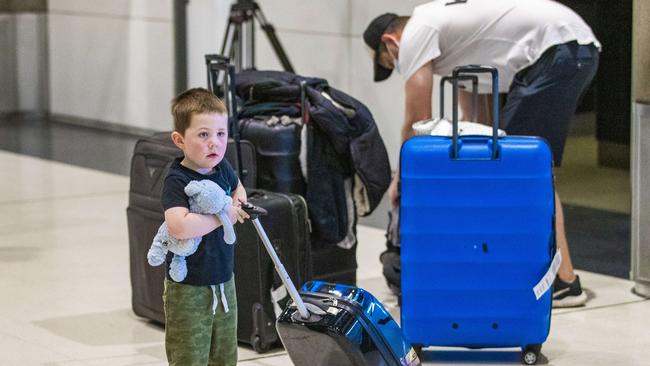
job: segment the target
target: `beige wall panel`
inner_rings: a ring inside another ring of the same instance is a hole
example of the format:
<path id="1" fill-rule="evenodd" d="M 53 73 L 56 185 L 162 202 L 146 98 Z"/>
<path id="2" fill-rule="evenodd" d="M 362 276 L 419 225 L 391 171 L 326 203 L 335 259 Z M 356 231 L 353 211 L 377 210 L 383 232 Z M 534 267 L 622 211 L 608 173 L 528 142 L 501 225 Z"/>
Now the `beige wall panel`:
<path id="1" fill-rule="evenodd" d="M 650 0 L 637 0 L 634 2 L 633 15 L 633 75 L 632 79 L 633 85 L 633 100 L 650 105 Z"/>

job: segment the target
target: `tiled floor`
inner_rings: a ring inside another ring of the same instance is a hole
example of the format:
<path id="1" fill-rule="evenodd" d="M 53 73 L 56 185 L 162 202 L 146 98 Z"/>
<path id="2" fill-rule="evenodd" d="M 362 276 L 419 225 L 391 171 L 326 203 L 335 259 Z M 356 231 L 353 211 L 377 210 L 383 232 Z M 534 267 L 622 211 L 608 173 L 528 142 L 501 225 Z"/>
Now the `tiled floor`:
<path id="1" fill-rule="evenodd" d="M 128 264 L 128 243 L 125 211 L 127 203 L 128 181 L 127 177 L 8 152 L 0 151 L 0 171 L 4 172 L 0 185 L 0 330 L 0 365 L 95 366 L 166 365 L 162 329 L 134 316 L 130 309 L 130 288 Z M 543 349 L 543 363 L 555 365 L 649 365 L 647 351 L 650 347 L 650 302 L 631 294 L 631 281 L 580 271 L 591 299 L 587 306 L 579 309 L 554 311 L 551 333 Z M 359 228 L 359 285 L 371 291 L 398 315 L 396 301 L 383 282 L 377 257 L 383 246 L 383 231 L 363 226 Z M 427 349 L 424 353 L 425 364 L 474 365 L 519 364 L 518 354 L 513 351 L 476 351 Z M 246 348 L 240 348 L 240 365 L 292 365 L 285 352 L 259 355 Z"/>

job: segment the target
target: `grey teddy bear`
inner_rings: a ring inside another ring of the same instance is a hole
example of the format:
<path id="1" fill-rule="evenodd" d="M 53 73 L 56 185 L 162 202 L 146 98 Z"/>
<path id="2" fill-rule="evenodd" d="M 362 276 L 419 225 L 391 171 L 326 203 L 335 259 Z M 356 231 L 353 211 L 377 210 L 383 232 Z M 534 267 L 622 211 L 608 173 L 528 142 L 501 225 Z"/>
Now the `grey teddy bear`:
<path id="1" fill-rule="evenodd" d="M 212 181 L 208 180 L 197 181 L 193 180 L 183 189 L 189 198 L 190 212 L 201 214 L 216 214 L 223 224 L 224 234 L 224 241 L 228 244 L 233 244 L 236 239 L 233 226 L 228 217 L 228 210 L 232 205 L 232 200 L 219 185 Z M 166 222 L 163 222 L 153 240 L 147 256 L 149 264 L 153 266 L 158 266 L 164 263 L 168 250 L 174 254 L 169 270 L 170 277 L 177 282 L 183 281 L 187 274 L 186 257 L 195 253 L 202 239 L 198 237 L 180 240 L 170 236 Z"/>

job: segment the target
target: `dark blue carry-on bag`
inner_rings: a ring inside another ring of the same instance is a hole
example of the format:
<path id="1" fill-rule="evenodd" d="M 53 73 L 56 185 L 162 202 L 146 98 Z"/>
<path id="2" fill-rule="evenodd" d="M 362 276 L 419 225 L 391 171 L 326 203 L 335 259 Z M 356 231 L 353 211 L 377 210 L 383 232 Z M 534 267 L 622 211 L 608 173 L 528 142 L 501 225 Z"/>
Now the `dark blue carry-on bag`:
<path id="1" fill-rule="evenodd" d="M 560 260 L 555 254 L 554 217 L 555 213 L 551 150 L 542 138 L 514 136 L 498 137 L 498 74 L 495 68 L 471 65 L 455 68 L 452 75 L 453 95 L 453 137 L 417 136 L 406 141 L 401 150 L 401 207 L 400 216 L 402 288 L 401 325 L 407 340 L 418 346 L 453 346 L 473 348 L 502 347 L 520 347 L 524 350 L 522 361 L 530 365 L 537 361 L 541 346 L 549 334 L 551 311 L 551 285 Z M 494 103 L 493 136 L 458 136 L 458 84 L 461 74 L 488 73 L 492 75 Z"/>

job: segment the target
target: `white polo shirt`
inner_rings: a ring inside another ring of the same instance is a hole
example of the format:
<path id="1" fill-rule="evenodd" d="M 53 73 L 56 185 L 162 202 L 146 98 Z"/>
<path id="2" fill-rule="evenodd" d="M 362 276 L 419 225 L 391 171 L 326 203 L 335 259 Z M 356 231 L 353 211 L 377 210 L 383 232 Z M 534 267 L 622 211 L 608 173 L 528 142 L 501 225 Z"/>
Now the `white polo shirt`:
<path id="1" fill-rule="evenodd" d="M 593 44 L 600 49 L 600 45 L 589 26 L 575 13 L 566 6 L 550 0 L 469 0 L 457 3 L 453 0 L 437 0 L 416 7 L 404 29 L 401 38 L 397 66 L 405 80 L 425 64 L 432 61 L 435 73 L 441 75 L 450 75 L 455 66 L 470 64 L 480 64 L 493 66 L 498 69 L 500 79 L 499 92 L 507 92 L 515 74 L 536 61 L 547 48 L 575 40 L 580 44 Z M 479 83 L 481 92 L 491 91 L 489 77 L 480 77 Z"/>

